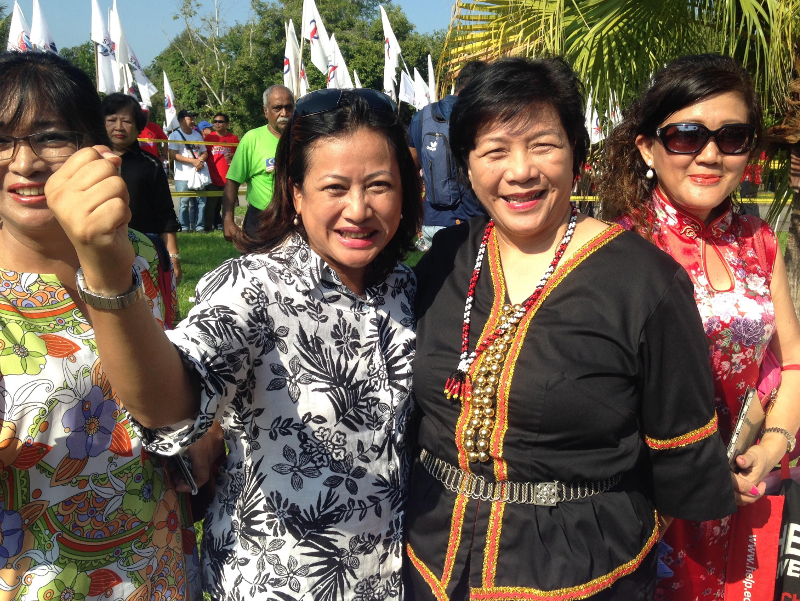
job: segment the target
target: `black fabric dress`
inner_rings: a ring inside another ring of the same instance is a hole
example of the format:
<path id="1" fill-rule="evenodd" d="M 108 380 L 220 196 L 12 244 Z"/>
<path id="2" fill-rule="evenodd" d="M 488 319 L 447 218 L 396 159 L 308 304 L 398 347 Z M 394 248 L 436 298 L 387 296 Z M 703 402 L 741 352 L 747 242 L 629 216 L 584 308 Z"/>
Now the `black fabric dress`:
<path id="1" fill-rule="evenodd" d="M 167 177 L 162 165 L 159 160 L 141 148 L 137 141 L 121 156 L 122 161 L 120 173 L 128 188 L 130 200 L 129 206 L 132 216 L 128 227 L 144 233 L 155 234 L 178 232 L 179 226 L 173 204 Z"/>
<path id="2" fill-rule="evenodd" d="M 484 477 L 487 481 L 587 483 L 621 476 L 620 483 L 604 493 L 551 506 L 483 501 L 449 490 L 416 460 L 407 510 L 407 595 L 421 599 L 650 599 L 654 590 L 657 537 L 656 513 L 693 520 L 706 520 L 732 514 L 736 509 L 725 452 L 716 427 L 707 345 L 687 274 L 674 260 L 640 237 L 614 226 L 588 243 L 556 270 L 531 316 L 518 325 L 498 379 L 488 462 L 470 462 L 464 439 L 474 405 L 444 397 L 444 383 L 458 364 L 463 314 L 468 285 L 487 219 L 479 218 L 441 232 L 417 268 L 417 351 L 414 363 L 414 389 L 420 409 L 419 446 L 434 457 Z M 495 238 L 488 244 L 472 310 L 469 351 L 498 324 L 503 305 L 508 302 Z M 481 363 L 480 357 L 472 367 L 473 382 Z"/>

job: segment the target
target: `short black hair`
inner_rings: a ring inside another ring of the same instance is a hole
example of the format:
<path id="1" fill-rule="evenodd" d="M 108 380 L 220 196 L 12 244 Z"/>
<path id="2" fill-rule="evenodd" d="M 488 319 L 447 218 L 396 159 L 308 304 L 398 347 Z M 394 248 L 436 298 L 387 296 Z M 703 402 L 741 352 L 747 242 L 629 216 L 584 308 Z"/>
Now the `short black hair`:
<path id="1" fill-rule="evenodd" d="M 213 116 L 212 121 L 218 117 L 223 117 L 225 121 L 225 122 L 229 122 L 230 120 L 228 115 L 224 113 L 220 112 L 218 112 Z"/>
<path id="2" fill-rule="evenodd" d="M 147 126 L 147 117 L 136 99 L 128 95 L 120 93 L 113 93 L 106 96 L 102 102 L 103 116 L 114 115 L 128 108 L 131 110 L 137 130 L 140 132 Z"/>
<path id="3" fill-rule="evenodd" d="M 449 122 L 450 144 L 462 181 L 468 185 L 467 164 L 469 153 L 474 149 L 477 136 L 483 127 L 493 122 L 507 123 L 535 118 L 538 111 L 549 108 L 556 112 L 566 133 L 573 152 L 573 175 L 577 176 L 586 160 L 589 144 L 589 135 L 585 125 L 585 104 L 581 85 L 577 77 L 563 58 L 526 59 L 522 58 L 506 58 L 490 64 L 475 75 L 463 91 L 459 94 Z"/>
<path id="4" fill-rule="evenodd" d="M 455 93 L 458 94 L 465 88 L 473 77 L 487 67 L 487 62 L 476 60 L 467 63 L 463 66 L 456 77 L 455 86 Z"/>
<path id="5" fill-rule="evenodd" d="M 30 52 L 0 52 L 0 125 L 13 130 L 34 114 L 52 114 L 70 130 L 85 135 L 85 145 L 111 145 L 105 129 L 101 102 L 93 82 L 86 73 L 68 61 L 52 53 Z"/>

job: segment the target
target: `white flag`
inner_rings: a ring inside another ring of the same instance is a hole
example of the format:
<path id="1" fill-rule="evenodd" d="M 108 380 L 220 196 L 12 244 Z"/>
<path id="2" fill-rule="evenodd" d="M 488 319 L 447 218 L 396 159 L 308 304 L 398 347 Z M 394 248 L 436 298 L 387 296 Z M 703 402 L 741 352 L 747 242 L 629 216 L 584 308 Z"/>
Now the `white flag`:
<path id="1" fill-rule="evenodd" d="M 399 100 L 409 104 L 414 105 L 415 99 L 415 94 L 414 81 L 405 71 L 401 71 L 401 80 L 398 95 Z"/>
<path id="2" fill-rule="evenodd" d="M 330 39 L 331 61 L 329 65 L 328 88 L 348 89 L 353 89 L 353 83 L 351 79 L 339 47 L 335 39 L 335 34 L 332 34 Z"/>
<path id="3" fill-rule="evenodd" d="M 431 55 L 429 53 L 428 58 L 428 86 L 429 100 L 431 104 L 437 101 L 436 96 L 436 88 L 435 73 L 433 68 L 432 59 Z"/>
<path id="4" fill-rule="evenodd" d="M 590 144 L 594 144 L 598 143 L 604 139 L 604 136 L 597 111 L 595 109 L 591 92 L 588 96 L 585 114 L 585 125 L 590 137 Z"/>
<path id="5" fill-rule="evenodd" d="M 38 0 L 33 0 L 33 7 L 31 28 L 30 35 L 31 42 L 36 50 L 55 53 L 57 54 L 57 48 L 52 37 L 48 26 L 40 7 Z"/>
<path id="6" fill-rule="evenodd" d="M 166 72 L 163 72 L 165 116 L 165 130 L 175 130 L 179 125 L 177 119 L 177 111 L 175 107 L 175 101 L 172 89 L 167 77 Z"/>
<path id="7" fill-rule="evenodd" d="M 116 67 L 116 61 L 109 32 L 98 3 L 98 0 L 92 0 L 92 20 L 91 39 L 96 45 L 97 71 L 97 90 L 102 93 L 109 94 L 116 91 L 113 72 Z"/>
<path id="8" fill-rule="evenodd" d="M 421 110 L 425 106 L 430 103 L 428 92 L 428 88 L 415 66 L 414 71 L 414 105 L 417 110 Z"/>
<path id="9" fill-rule="evenodd" d="M 309 86 L 306 71 L 305 63 L 301 59 L 300 63 L 299 78 L 299 91 L 298 98 L 304 96 L 308 91 Z"/>
<path id="10" fill-rule="evenodd" d="M 359 78 L 356 71 L 354 69 L 353 73 L 354 83 L 356 89 L 362 88 L 363 87 Z"/>
<path id="11" fill-rule="evenodd" d="M 295 96 L 299 96 L 300 70 L 300 50 L 293 23 L 291 18 L 286 28 L 286 39 L 284 57 L 284 85 L 290 89 Z"/>
<path id="12" fill-rule="evenodd" d="M 128 65 L 139 90 L 141 101 L 149 107 L 152 106 L 151 96 L 157 92 L 157 88 L 149 79 L 142 68 L 130 44 L 128 44 L 129 61 Z"/>
<path id="13" fill-rule="evenodd" d="M 7 50 L 24 52 L 33 50 L 30 37 L 30 31 L 21 9 L 16 0 L 15 0 L 9 32 L 7 44 Z"/>
<path id="14" fill-rule="evenodd" d="M 386 13 L 382 5 L 380 9 L 384 35 L 384 56 L 385 60 L 384 71 L 384 92 L 393 96 L 394 92 L 394 85 L 396 82 L 396 71 L 399 65 L 399 59 L 401 50 L 392 29 Z"/>
<path id="15" fill-rule="evenodd" d="M 114 0 L 113 7 L 110 12 L 109 27 L 112 41 L 117 61 L 117 69 L 114 73 L 118 73 L 115 83 L 117 84 L 117 91 L 128 93 L 133 86 L 133 79 L 131 70 L 128 66 L 130 59 L 130 54 L 127 42 L 121 24 L 116 0 Z"/>
<path id="16" fill-rule="evenodd" d="M 328 68 L 330 52 L 329 47 L 329 39 L 316 6 L 314 0 L 304 0 L 303 5 L 303 21 L 301 29 L 301 37 L 309 41 L 311 61 L 323 74 L 328 75 Z"/>

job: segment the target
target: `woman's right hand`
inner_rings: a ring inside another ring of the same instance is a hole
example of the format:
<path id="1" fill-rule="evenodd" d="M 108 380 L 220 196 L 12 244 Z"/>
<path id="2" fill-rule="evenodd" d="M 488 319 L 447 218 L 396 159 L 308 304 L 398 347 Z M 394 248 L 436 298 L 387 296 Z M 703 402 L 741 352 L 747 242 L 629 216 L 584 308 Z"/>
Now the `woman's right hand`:
<path id="1" fill-rule="evenodd" d="M 126 293 L 131 287 L 131 269 L 135 256 L 133 247 L 128 237 L 128 223 L 131 217 L 127 187 L 119 172 L 121 161 L 106 145 L 81 149 L 69 158 L 47 181 L 45 188 L 48 206 L 59 222 L 75 248 L 86 279 L 86 285 L 91 291 L 104 296 L 116 296 Z"/>

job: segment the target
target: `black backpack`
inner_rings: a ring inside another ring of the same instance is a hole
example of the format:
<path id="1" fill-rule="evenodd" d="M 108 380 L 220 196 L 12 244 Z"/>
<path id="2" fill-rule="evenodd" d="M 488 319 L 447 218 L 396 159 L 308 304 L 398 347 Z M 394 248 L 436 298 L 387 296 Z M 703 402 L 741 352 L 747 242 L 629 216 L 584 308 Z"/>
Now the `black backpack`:
<path id="1" fill-rule="evenodd" d="M 418 152 L 419 161 L 423 174 L 426 199 L 435 210 L 452 210 L 459 206 L 466 191 L 457 181 L 455 163 L 452 156 L 448 139 L 449 129 L 449 122 L 438 113 L 438 102 L 422 108 L 422 146 Z"/>

